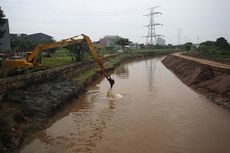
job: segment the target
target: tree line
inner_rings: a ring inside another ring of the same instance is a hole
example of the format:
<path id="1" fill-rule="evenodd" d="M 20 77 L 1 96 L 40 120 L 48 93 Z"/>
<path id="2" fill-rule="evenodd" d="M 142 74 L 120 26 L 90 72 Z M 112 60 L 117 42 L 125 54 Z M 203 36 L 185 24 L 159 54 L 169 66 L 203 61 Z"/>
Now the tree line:
<path id="1" fill-rule="evenodd" d="M 204 54 L 215 54 L 230 55 L 230 45 L 227 40 L 223 37 L 220 37 L 215 40 L 217 41 L 205 41 L 199 44 L 199 46 L 196 46 L 194 45 L 190 42 L 185 43 L 183 46 L 183 48 L 187 51 L 189 51 L 193 49 L 193 48 L 198 51 Z"/>
<path id="2" fill-rule="evenodd" d="M 217 38 L 216 41 L 207 41 L 200 43 L 198 50 L 199 51 L 203 53 L 214 54 L 221 54 L 225 55 L 226 54 L 230 54 L 230 45 L 227 40 L 223 37 L 219 37 L 221 38 Z"/>
<path id="3" fill-rule="evenodd" d="M 5 16 L 3 10 L 2 11 L 0 6 L 0 37 L 1 39 L 4 35 L 5 31 L 4 30 L 3 31 L 1 27 L 6 23 L 4 22 L 6 22 L 4 18 Z M 0 43 L 0 45 L 1 45 L 1 44 Z"/>

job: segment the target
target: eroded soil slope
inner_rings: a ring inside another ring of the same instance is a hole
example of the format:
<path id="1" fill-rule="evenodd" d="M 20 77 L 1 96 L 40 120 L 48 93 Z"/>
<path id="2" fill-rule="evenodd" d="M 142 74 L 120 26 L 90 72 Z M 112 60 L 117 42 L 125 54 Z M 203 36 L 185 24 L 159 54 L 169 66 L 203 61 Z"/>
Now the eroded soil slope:
<path id="1" fill-rule="evenodd" d="M 230 70 L 211 66 L 209 65 L 202 64 L 198 62 L 182 58 L 177 56 L 171 55 L 167 56 L 162 62 L 165 66 L 178 76 L 184 83 L 191 87 L 196 91 L 207 96 L 209 98 L 214 102 L 223 107 L 230 109 Z"/>

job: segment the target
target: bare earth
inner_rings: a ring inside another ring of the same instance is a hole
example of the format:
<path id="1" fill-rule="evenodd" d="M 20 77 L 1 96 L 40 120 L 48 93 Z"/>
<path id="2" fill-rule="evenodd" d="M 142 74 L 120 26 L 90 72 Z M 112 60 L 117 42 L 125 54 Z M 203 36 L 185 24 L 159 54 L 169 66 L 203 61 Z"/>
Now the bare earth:
<path id="1" fill-rule="evenodd" d="M 207 96 L 210 100 L 216 103 L 220 106 L 230 109 L 230 65 L 216 62 L 208 60 L 182 55 L 180 53 L 176 53 L 168 56 L 162 61 L 164 65 L 180 78 L 184 83 L 192 88 L 197 92 Z"/>
<path id="2" fill-rule="evenodd" d="M 189 56 L 183 55 L 180 53 L 177 53 L 173 54 L 173 55 L 186 59 L 195 61 L 203 64 L 208 65 L 215 67 L 227 69 L 230 69 L 230 65 L 217 62 L 209 60 L 198 58 Z"/>

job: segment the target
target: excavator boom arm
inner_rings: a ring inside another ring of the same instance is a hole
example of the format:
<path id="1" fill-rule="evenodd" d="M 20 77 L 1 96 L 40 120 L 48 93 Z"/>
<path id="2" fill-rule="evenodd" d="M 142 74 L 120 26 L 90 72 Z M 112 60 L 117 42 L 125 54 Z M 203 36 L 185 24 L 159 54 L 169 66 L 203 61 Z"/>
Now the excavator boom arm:
<path id="1" fill-rule="evenodd" d="M 83 40 L 81 39 L 73 39 L 78 37 L 72 37 L 74 38 L 69 39 L 71 38 L 63 40 L 56 42 L 45 44 L 40 44 L 36 46 L 34 50 L 33 50 L 31 54 L 28 58 L 28 61 L 31 62 L 35 60 L 36 60 L 36 59 L 42 51 L 49 49 L 60 47 L 63 47 L 74 44 L 78 44 L 82 43 Z"/>
<path id="2" fill-rule="evenodd" d="M 93 55 L 95 60 L 99 67 L 100 67 L 101 71 L 106 78 L 109 82 L 111 87 L 112 88 L 114 84 L 114 80 L 108 75 L 106 75 L 104 65 L 102 64 L 96 51 L 96 49 L 93 44 L 89 37 L 83 34 L 82 35 L 90 50 Z"/>
<path id="3" fill-rule="evenodd" d="M 96 51 L 96 49 L 93 44 L 89 37 L 83 34 L 82 35 L 84 39 L 87 44 L 87 45 L 89 48 L 96 62 L 100 68 L 104 76 L 105 75 L 106 77 L 104 65 L 102 64 Z"/>
<path id="4" fill-rule="evenodd" d="M 32 52 L 30 56 L 27 57 L 28 62 L 32 62 L 34 66 L 37 61 L 37 58 L 41 52 L 45 50 L 59 47 L 63 47 L 74 44 L 82 44 L 84 42 L 86 43 L 90 50 L 96 62 L 100 68 L 102 73 L 106 78 L 109 82 L 112 89 L 113 83 L 114 85 L 114 80 L 108 75 L 106 75 L 104 66 L 101 62 L 97 53 L 96 49 L 93 44 L 89 37 L 86 35 L 82 34 L 81 36 L 84 38 L 80 39 L 78 38 L 80 37 L 76 36 L 71 38 L 66 39 L 56 42 L 45 44 L 41 44 L 35 47 L 35 48 Z"/>

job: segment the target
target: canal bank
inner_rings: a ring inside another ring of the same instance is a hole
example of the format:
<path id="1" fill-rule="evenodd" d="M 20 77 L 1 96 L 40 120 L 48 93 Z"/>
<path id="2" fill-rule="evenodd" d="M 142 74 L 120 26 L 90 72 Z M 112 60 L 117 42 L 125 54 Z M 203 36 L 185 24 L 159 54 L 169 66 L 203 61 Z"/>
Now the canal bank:
<path id="1" fill-rule="evenodd" d="M 64 110 L 65 106 L 73 102 L 73 100 L 78 98 L 81 94 L 85 92 L 88 85 L 89 85 L 100 77 L 101 77 L 99 68 L 94 67 L 93 68 L 85 69 L 70 78 L 60 77 L 53 78 L 46 81 L 40 81 L 36 83 L 31 83 L 30 86 L 25 86 L 15 90 L 10 90 L 3 94 L 1 99 L 0 128 L 0 133 L 1 137 L 0 146 L 1 151 L 6 152 L 10 152 L 19 148 L 26 138 L 35 132 L 45 128 L 45 126 L 49 121 L 50 117 L 59 112 Z M 131 60 L 139 60 L 155 56 L 157 54 L 149 52 L 150 53 L 143 53 L 127 55 L 117 56 L 116 58 L 112 58 L 104 62 L 107 71 L 109 72 L 122 63 L 127 62 Z"/>
<path id="2" fill-rule="evenodd" d="M 164 65 L 174 73 L 179 78 L 187 85 L 197 92 L 202 94 L 209 98 L 211 101 L 215 103 L 221 107 L 228 108 L 226 109 L 230 110 L 230 70 L 227 65 L 222 66 L 220 64 L 207 61 L 203 61 L 199 62 L 199 58 L 189 59 L 191 57 L 187 57 L 183 55 L 179 56 L 175 55 L 169 55 L 162 61 Z"/>

